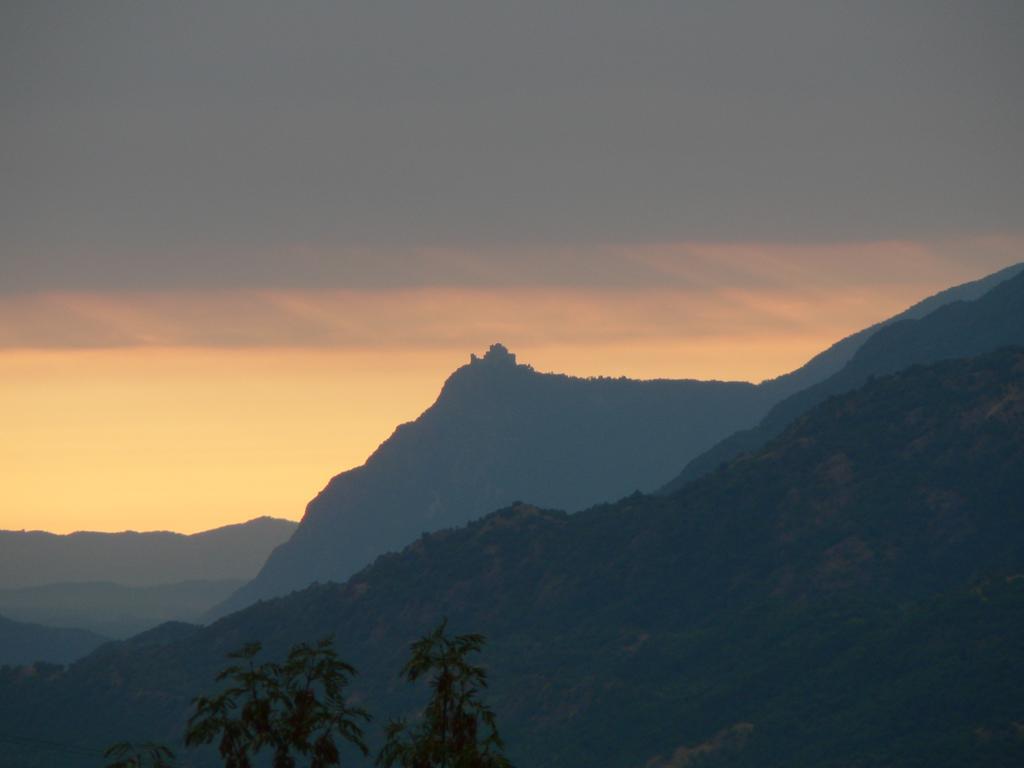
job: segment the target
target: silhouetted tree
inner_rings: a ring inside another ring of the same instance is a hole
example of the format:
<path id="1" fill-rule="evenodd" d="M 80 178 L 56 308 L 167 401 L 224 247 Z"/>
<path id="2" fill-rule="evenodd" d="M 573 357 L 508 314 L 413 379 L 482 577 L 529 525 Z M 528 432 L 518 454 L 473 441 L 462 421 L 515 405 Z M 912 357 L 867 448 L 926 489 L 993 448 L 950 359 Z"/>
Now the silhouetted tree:
<path id="1" fill-rule="evenodd" d="M 337 657 L 331 638 L 326 638 L 315 645 L 299 644 L 291 649 L 284 663 L 267 662 L 257 665 L 255 659 L 261 648 L 260 643 L 250 643 L 228 657 L 237 662 L 218 674 L 217 681 L 230 681 L 230 687 L 215 696 L 195 698 L 195 711 L 187 723 L 186 744 L 192 746 L 217 742 L 225 768 L 251 768 L 253 756 L 265 749 L 272 754 L 274 768 L 292 768 L 296 765 L 295 754 L 310 757 L 309 768 L 324 768 L 341 764 L 336 736 L 354 745 L 364 754 L 368 754 L 359 722 L 371 719 L 366 710 L 348 705 L 343 691 L 357 670 Z"/>
<path id="2" fill-rule="evenodd" d="M 498 733 L 494 712 L 478 698 L 487 684 L 485 669 L 469 662 L 466 657 L 481 650 L 485 642 L 484 635 L 472 634 L 451 637 L 446 632 L 448 622 L 445 618 L 433 632 L 411 645 L 412 656 L 401 672 L 412 683 L 429 674 L 432 695 L 420 721 L 413 726 L 403 720 L 392 721 L 386 728 L 386 742 L 376 761 L 381 768 L 396 766 L 403 768 L 510 768 L 511 764 L 502 753 L 503 743 Z"/>
<path id="3" fill-rule="evenodd" d="M 106 768 L 174 768 L 174 753 L 166 746 L 154 743 L 147 743 L 136 745 L 130 742 L 120 742 L 112 746 L 105 751 L 103 756 L 114 761 L 107 763 Z"/>

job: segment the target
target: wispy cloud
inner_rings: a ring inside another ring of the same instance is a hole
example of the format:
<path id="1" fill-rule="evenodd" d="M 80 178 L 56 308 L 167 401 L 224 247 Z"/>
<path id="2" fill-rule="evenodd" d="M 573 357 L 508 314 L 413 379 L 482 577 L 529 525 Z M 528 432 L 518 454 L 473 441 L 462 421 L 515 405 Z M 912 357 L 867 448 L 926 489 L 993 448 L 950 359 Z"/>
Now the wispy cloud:
<path id="1" fill-rule="evenodd" d="M 350 287 L 119 291 L 54 291 L 0 295 L 0 348 L 213 347 L 357 348 L 375 346 L 477 348 L 498 338 L 519 346 L 616 344 L 628 341 L 693 341 L 715 338 L 766 340 L 803 335 L 835 339 L 887 316 L 940 289 L 1015 262 L 1024 252 L 1024 244 L 1013 239 L 988 239 L 942 247 L 903 241 L 860 244 L 802 245 L 688 243 L 521 252 L 517 255 L 433 250 L 419 253 L 420 264 L 433 264 L 434 281 L 385 287 L 370 281 Z"/>

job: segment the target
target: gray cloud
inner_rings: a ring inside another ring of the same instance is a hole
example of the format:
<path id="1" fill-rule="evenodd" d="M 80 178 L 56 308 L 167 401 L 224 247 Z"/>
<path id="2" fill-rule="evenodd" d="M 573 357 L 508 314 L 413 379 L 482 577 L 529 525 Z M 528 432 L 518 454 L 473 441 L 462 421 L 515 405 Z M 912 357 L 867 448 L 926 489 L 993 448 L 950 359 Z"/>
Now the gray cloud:
<path id="1" fill-rule="evenodd" d="M 414 276 L 373 287 L 364 272 L 360 286 L 346 289 L 195 290 L 0 293 L 0 350 L 137 347 L 410 348 L 479 348 L 497 339 L 527 347 L 681 342 L 713 344 L 724 349 L 765 338 L 814 339 L 811 350 L 880 320 L 941 289 L 980 276 L 1012 261 L 1007 255 L 1024 251 L 1024 240 L 968 243 L 976 258 L 969 263 L 945 252 L 902 242 L 816 246 L 718 244 L 636 247 L 623 251 L 600 247 L 583 279 L 569 280 L 567 264 L 578 268 L 583 258 L 575 249 L 528 255 L 528 280 L 515 274 L 524 262 L 492 255 L 488 261 L 458 251 L 426 254 Z M 428 270 L 448 277 L 449 285 L 426 281 Z"/>
<path id="2" fill-rule="evenodd" d="M 589 274 L 587 256 L 546 267 L 529 255 L 545 247 L 672 241 L 831 241 L 951 238 L 1020 232 L 1024 202 L 1024 100 L 1019 96 L 1024 12 L 1017 2 L 929 3 L 594 3 L 566 5 L 506 3 L 8 3 L 0 13 L 0 291 L 284 285 L 407 285 L 448 279 L 472 282 L 498 271 L 515 273 L 517 258 L 539 279 L 629 279 L 617 272 Z M 423 246 L 454 248 L 477 259 L 441 265 L 416 253 Z"/>

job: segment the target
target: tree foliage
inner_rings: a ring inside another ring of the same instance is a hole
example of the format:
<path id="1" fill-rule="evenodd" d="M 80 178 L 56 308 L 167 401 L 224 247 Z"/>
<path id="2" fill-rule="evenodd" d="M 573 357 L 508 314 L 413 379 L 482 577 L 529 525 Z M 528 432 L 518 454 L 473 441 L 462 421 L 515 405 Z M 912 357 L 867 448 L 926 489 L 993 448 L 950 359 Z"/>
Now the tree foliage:
<path id="1" fill-rule="evenodd" d="M 357 747 L 366 757 L 369 753 L 360 724 L 371 719 L 366 710 L 349 705 L 344 690 L 357 670 L 338 658 L 329 637 L 314 645 L 294 645 L 284 662 L 256 662 L 262 645 L 252 642 L 227 657 L 234 662 L 216 677 L 219 682 L 228 681 L 228 687 L 216 695 L 196 697 L 184 743 L 191 747 L 216 743 L 225 768 L 251 768 L 260 753 L 268 752 L 274 768 L 295 768 L 297 755 L 308 759 L 309 768 L 324 768 L 341 765 L 337 737 Z M 482 650 L 486 640 L 481 634 L 448 635 L 446 618 L 433 631 L 411 645 L 411 657 L 400 673 L 412 683 L 430 675 L 431 699 L 415 724 L 393 719 L 385 729 L 385 743 L 377 758 L 377 766 L 389 768 L 512 768 L 505 756 L 494 713 L 479 697 L 487 685 L 486 672 L 467 657 Z M 115 760 L 106 768 L 173 768 L 174 753 L 162 745 L 121 743 L 108 749 L 105 756 Z"/>
<path id="2" fill-rule="evenodd" d="M 114 744 L 105 751 L 104 757 L 112 761 L 107 764 L 106 768 L 171 768 L 175 765 L 173 752 L 167 747 L 163 745 L 149 742 L 137 745 L 127 741 Z"/>
<path id="3" fill-rule="evenodd" d="M 369 721 L 370 715 L 362 708 L 350 706 L 343 691 L 356 672 L 352 666 L 339 659 L 329 637 L 314 645 L 302 643 L 293 647 L 283 663 L 269 662 L 255 663 L 262 645 L 252 642 L 228 657 L 236 662 L 218 675 L 218 681 L 229 681 L 229 687 L 217 695 L 195 698 L 195 710 L 188 723 L 185 743 L 191 747 L 216 741 L 225 768 L 251 768 L 254 756 L 265 750 L 271 754 L 274 768 L 295 768 L 297 754 L 309 758 L 309 768 L 323 768 L 340 765 L 339 738 L 368 754 L 360 723 Z"/>
<path id="4" fill-rule="evenodd" d="M 447 618 L 433 632 L 412 644 L 410 659 L 401 673 L 412 683 L 429 674 L 432 696 L 419 721 L 414 724 L 395 719 L 386 727 L 386 742 L 377 759 L 377 765 L 386 768 L 510 768 L 510 762 L 502 755 L 503 743 L 498 732 L 494 713 L 478 696 L 487 685 L 485 669 L 469 662 L 468 656 L 481 650 L 485 642 L 484 635 L 470 634 L 453 637 L 447 634 Z"/>

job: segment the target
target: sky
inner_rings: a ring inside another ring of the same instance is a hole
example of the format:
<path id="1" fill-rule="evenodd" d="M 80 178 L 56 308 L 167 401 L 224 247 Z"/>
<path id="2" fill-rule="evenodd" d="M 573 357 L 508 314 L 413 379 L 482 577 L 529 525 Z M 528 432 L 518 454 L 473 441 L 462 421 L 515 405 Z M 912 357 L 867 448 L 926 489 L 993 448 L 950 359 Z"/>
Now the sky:
<path id="1" fill-rule="evenodd" d="M 451 371 L 498 340 L 538 369 L 578 374 L 759 380 L 792 370 L 837 340 L 939 290 L 1024 260 L 1024 100 L 1020 95 L 1024 9 L 1019 2 L 353 3 L 36 2 L 0 6 L 0 529 L 196 531 L 265 514 L 294 518 L 333 474 L 359 464 L 395 427 L 428 407 Z"/>

